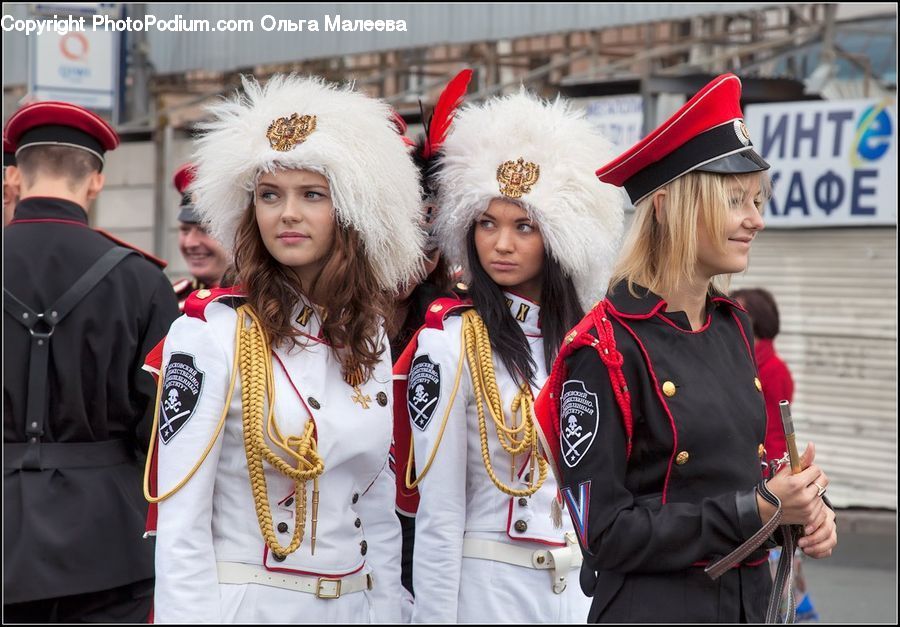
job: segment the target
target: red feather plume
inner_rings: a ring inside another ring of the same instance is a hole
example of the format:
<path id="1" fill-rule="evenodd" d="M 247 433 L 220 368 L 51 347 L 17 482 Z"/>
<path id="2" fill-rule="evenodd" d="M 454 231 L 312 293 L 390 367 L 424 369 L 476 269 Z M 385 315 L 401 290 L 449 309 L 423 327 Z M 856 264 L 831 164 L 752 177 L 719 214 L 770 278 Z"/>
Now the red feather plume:
<path id="1" fill-rule="evenodd" d="M 430 158 L 438 152 L 448 133 L 455 111 L 461 104 L 466 93 L 473 73 L 472 69 L 465 69 L 458 73 L 447 85 L 437 100 L 427 131 L 426 139 L 422 157 L 426 159 Z"/>

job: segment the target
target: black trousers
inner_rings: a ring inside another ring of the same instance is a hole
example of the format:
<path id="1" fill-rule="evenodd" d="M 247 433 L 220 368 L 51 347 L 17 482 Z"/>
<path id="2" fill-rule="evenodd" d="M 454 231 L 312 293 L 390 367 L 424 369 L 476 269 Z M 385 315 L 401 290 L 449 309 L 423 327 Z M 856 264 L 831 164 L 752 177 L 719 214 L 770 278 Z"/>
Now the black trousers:
<path id="1" fill-rule="evenodd" d="M 149 579 L 107 590 L 5 605 L 3 607 L 3 623 L 147 623 L 152 605 L 154 585 L 154 579 Z"/>

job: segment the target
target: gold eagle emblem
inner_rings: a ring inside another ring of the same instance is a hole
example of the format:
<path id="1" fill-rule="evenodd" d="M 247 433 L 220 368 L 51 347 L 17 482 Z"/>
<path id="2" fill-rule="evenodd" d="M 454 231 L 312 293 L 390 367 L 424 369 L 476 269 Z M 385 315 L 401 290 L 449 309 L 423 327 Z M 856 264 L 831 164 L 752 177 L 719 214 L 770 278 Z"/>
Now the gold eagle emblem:
<path id="1" fill-rule="evenodd" d="M 300 115 L 294 112 L 289 118 L 282 117 L 275 120 L 269 125 L 266 135 L 273 149 L 280 152 L 285 152 L 290 150 L 307 139 L 311 133 L 316 130 L 316 115 Z"/>
<path id="2" fill-rule="evenodd" d="M 538 181 L 540 174 L 540 167 L 534 163 L 524 161 L 524 158 L 520 158 L 516 161 L 507 161 L 498 166 L 496 178 L 500 185 L 500 193 L 509 198 L 517 199 L 530 192 L 534 184 Z"/>

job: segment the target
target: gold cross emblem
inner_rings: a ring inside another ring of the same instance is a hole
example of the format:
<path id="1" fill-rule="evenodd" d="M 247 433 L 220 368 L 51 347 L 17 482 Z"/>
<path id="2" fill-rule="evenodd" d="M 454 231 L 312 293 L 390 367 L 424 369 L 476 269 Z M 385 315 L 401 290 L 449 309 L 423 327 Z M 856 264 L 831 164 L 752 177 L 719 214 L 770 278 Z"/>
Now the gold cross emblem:
<path id="1" fill-rule="evenodd" d="M 353 386 L 356 393 L 352 398 L 352 401 L 360 404 L 363 409 L 368 409 L 371 401 L 371 397 L 368 395 L 364 395 L 358 386 Z"/>

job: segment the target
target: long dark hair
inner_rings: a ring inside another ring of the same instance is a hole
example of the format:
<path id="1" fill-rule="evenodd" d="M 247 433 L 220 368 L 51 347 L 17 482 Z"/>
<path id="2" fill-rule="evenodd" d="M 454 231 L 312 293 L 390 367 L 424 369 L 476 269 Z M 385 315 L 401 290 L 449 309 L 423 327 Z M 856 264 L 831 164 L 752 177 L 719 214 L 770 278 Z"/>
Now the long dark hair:
<path id="1" fill-rule="evenodd" d="M 528 340 L 506 303 L 502 289 L 491 279 L 480 263 L 475 244 L 475 223 L 467 232 L 466 243 L 468 267 L 472 270 L 469 290 L 474 306 L 487 327 L 492 347 L 508 371 L 514 376 L 517 371 L 523 379 L 533 384 L 536 366 L 529 347 Z M 542 283 L 540 305 L 540 324 L 543 337 L 545 366 L 549 373 L 567 331 L 578 323 L 584 315 L 572 279 L 566 275 L 556 260 L 545 251 L 542 267 Z"/>

